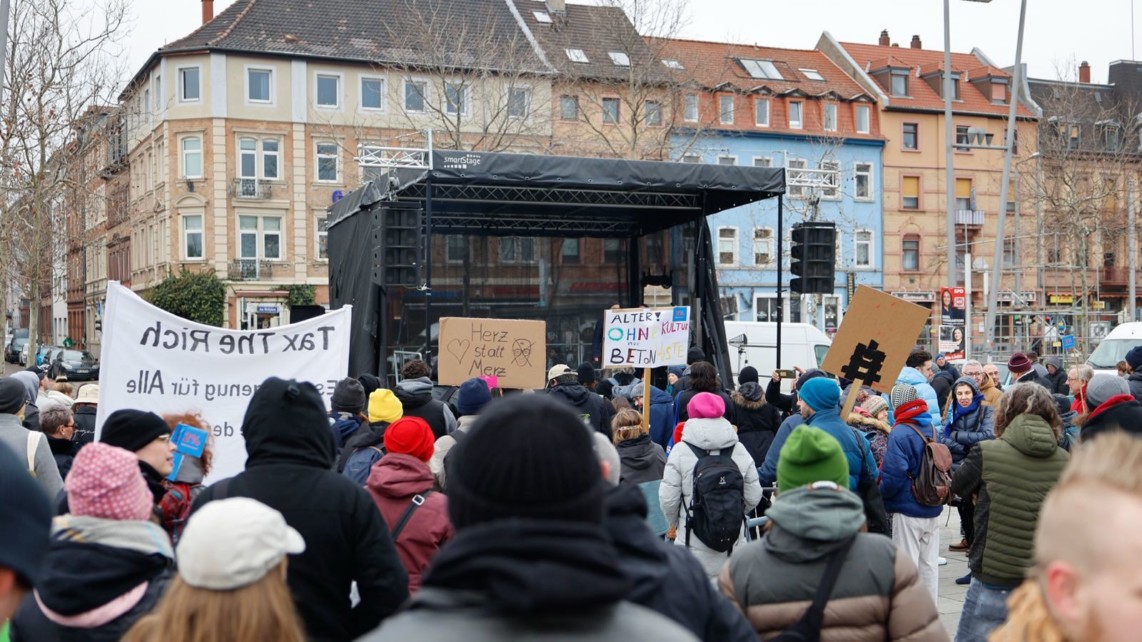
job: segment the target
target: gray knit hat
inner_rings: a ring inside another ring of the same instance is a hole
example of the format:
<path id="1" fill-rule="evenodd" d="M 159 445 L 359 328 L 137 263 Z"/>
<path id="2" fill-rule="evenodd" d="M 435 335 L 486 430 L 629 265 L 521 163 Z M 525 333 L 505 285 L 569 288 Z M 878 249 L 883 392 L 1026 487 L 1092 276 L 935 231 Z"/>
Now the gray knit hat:
<path id="1" fill-rule="evenodd" d="M 1088 409 L 1093 410 L 1115 395 L 1124 394 L 1130 394 L 1129 384 L 1125 379 L 1116 375 L 1106 374 L 1096 374 L 1087 385 L 1085 398 Z"/>
<path id="2" fill-rule="evenodd" d="M 897 384 L 892 389 L 890 395 L 890 400 L 892 408 L 898 408 L 902 405 L 911 401 L 918 399 L 918 393 L 914 386 L 907 384 Z"/>

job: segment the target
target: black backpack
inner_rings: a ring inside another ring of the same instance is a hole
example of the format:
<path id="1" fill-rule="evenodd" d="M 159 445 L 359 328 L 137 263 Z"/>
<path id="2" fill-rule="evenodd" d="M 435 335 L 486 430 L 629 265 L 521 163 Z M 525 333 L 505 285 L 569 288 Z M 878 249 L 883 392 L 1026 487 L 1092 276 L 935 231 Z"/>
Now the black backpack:
<path id="1" fill-rule="evenodd" d="M 686 546 L 690 545 L 691 532 L 708 547 L 719 552 L 731 552 L 734 544 L 741 535 L 741 530 L 745 521 L 744 504 L 744 478 L 738 466 L 732 459 L 733 447 L 720 450 L 716 456 L 687 442 L 683 442 L 691 449 L 698 458 L 693 471 L 693 489 L 690 508 L 687 512 Z"/>

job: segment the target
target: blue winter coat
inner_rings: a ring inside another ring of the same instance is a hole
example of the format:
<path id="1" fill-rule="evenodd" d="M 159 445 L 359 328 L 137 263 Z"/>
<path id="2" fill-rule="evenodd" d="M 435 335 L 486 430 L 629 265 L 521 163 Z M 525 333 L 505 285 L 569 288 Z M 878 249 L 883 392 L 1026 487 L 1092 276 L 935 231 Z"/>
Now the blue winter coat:
<path id="1" fill-rule="evenodd" d="M 673 421 L 674 408 L 672 395 L 654 386 L 651 386 L 650 395 L 650 407 L 649 428 L 651 440 L 665 448 L 672 436 L 675 425 Z"/>
<path id="2" fill-rule="evenodd" d="M 838 408 L 814 412 L 804 423 L 809 426 L 823 430 L 839 442 L 848 462 L 850 483 L 849 488 L 855 491 L 858 487 L 862 466 L 866 469 L 871 477 L 875 478 L 877 474 L 875 461 L 871 453 L 871 449 L 866 446 L 862 451 L 856 435 L 853 430 L 847 423 L 840 419 Z"/>
<path id="3" fill-rule="evenodd" d="M 899 424 L 892 429 L 880 473 L 880 488 L 886 511 L 890 513 L 899 513 L 907 516 L 925 518 L 935 517 L 941 514 L 942 507 L 923 506 L 916 501 L 911 488 L 911 479 L 919 470 L 925 442 L 909 425 Z M 926 437 L 932 438 L 932 428 L 926 417 L 921 416 L 923 425 L 917 426 Z"/>
<path id="4" fill-rule="evenodd" d="M 994 438 L 994 407 L 981 405 L 970 413 L 960 417 L 942 431 L 941 440 L 949 449 L 953 458 L 953 470 L 957 468 L 966 456 L 969 450 L 979 442 Z"/>
<path id="5" fill-rule="evenodd" d="M 916 388 L 918 396 L 925 401 L 928 406 L 931 423 L 938 425 L 940 421 L 940 406 L 934 389 L 917 369 L 910 367 L 904 367 L 897 379 L 896 384 L 908 384 Z M 895 424 L 893 413 L 890 402 L 889 424 Z"/>
<path id="6" fill-rule="evenodd" d="M 776 480 L 776 470 L 780 452 L 785 442 L 796 427 L 803 425 L 805 421 L 800 414 L 795 413 L 791 415 L 782 422 L 768 450 L 763 465 L 758 469 L 760 482 L 763 487 L 773 487 Z"/>

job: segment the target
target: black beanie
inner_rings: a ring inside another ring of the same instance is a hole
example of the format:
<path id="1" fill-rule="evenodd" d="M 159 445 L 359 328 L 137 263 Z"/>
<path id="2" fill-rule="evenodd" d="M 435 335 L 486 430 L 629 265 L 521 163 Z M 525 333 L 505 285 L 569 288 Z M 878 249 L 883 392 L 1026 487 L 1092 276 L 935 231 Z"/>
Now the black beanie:
<path id="1" fill-rule="evenodd" d="M 583 363 L 578 366 L 577 371 L 579 384 L 589 384 L 596 381 L 596 372 L 594 366 L 589 363 Z"/>
<path id="2" fill-rule="evenodd" d="M 706 356 L 702 348 L 697 346 L 693 346 L 688 350 L 687 357 L 687 365 L 691 365 L 699 361 L 706 361 Z"/>
<path id="3" fill-rule="evenodd" d="M 152 412 L 130 409 L 122 409 L 114 412 L 104 421 L 100 438 L 100 442 L 134 452 L 138 451 L 162 435 L 171 433 L 171 429 L 160 416 Z"/>
<path id="4" fill-rule="evenodd" d="M 614 386 L 614 381 L 607 379 L 598 383 L 596 389 L 596 393 L 607 399 L 611 399 Z"/>
<path id="5" fill-rule="evenodd" d="M 748 382 L 759 383 L 759 373 L 753 366 L 747 366 L 741 369 L 738 376 L 738 384 L 743 384 Z"/>
<path id="6" fill-rule="evenodd" d="M 603 516 L 603 481 L 590 430 L 578 416 L 565 405 L 545 395 L 520 395 L 494 401 L 487 406 L 469 430 L 468 436 L 454 447 L 448 466 L 449 515 L 456 530 L 480 523 L 512 518 L 568 521 L 601 524 Z"/>
<path id="7" fill-rule="evenodd" d="M 0 380 L 0 414 L 15 414 L 24 406 L 27 395 L 27 389 L 22 382 L 17 379 L 11 378 L 4 378 Z"/>
<path id="8" fill-rule="evenodd" d="M 374 375 L 365 373 L 358 376 L 358 380 L 361 384 L 364 390 L 366 399 L 376 390 L 383 387 L 380 379 Z"/>
<path id="9" fill-rule="evenodd" d="M 361 413 L 365 407 L 367 397 L 363 385 L 357 379 L 345 378 L 338 382 L 335 387 L 331 399 L 331 411 L 338 412 Z"/>

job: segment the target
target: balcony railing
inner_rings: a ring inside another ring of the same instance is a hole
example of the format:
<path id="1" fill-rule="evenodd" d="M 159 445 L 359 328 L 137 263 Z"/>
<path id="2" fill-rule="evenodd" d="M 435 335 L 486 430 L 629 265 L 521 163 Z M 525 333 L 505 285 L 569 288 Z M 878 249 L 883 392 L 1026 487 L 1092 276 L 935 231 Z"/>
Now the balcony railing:
<path id="1" fill-rule="evenodd" d="M 233 259 L 228 266 L 228 280 L 237 281 L 266 279 L 272 277 L 272 263 L 255 259 Z"/>
<path id="2" fill-rule="evenodd" d="M 247 178 L 238 178 L 233 180 L 229 190 L 231 197 L 243 199 L 267 199 L 272 197 L 272 183 L 261 179 Z"/>
<path id="3" fill-rule="evenodd" d="M 956 226 L 972 226 L 979 227 L 983 225 L 985 216 L 984 210 L 956 210 L 955 213 Z"/>

